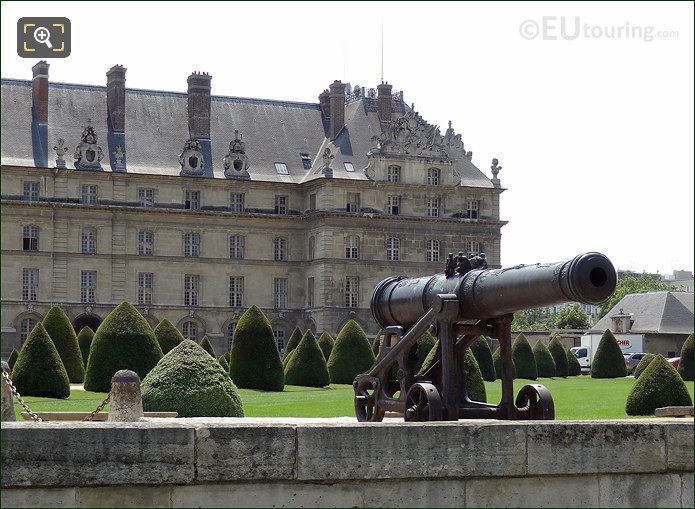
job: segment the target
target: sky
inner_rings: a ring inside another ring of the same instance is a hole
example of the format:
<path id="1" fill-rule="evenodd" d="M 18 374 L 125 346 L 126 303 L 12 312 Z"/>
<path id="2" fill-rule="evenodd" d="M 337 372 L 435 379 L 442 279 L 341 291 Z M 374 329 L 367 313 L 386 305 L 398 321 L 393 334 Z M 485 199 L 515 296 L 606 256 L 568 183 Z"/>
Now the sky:
<path id="1" fill-rule="evenodd" d="M 473 155 L 473 163 L 489 176 L 492 157 L 499 158 L 502 187 L 500 214 L 509 223 L 502 228 L 502 266 L 563 260 L 585 251 L 600 251 L 610 257 L 616 268 L 670 274 L 675 270 L 693 270 L 693 95 L 693 3 L 487 3 L 421 2 L 357 3 L 90 2 L 2 2 L 0 68 L 1 77 L 30 79 L 34 60 L 20 58 L 16 52 L 16 22 L 23 16 L 64 16 L 72 20 L 72 54 L 66 59 L 50 59 L 50 81 L 105 85 L 105 72 L 115 63 L 127 67 L 127 87 L 186 92 L 186 78 L 194 69 L 211 73 L 213 94 L 317 102 L 318 94 L 336 79 L 374 88 L 381 78 L 383 24 L 383 76 L 429 122 L 445 128 L 449 119 Z"/>

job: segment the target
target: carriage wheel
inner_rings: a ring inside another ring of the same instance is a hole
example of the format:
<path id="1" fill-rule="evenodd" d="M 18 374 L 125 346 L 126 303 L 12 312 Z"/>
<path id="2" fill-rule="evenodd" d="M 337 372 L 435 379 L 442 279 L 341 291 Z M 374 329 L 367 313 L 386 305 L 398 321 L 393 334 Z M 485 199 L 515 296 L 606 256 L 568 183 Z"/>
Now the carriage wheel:
<path id="1" fill-rule="evenodd" d="M 438 390 L 432 383 L 417 383 L 412 385 L 407 394 L 404 419 L 408 422 L 439 421 L 443 419 L 442 404 Z"/>
<path id="2" fill-rule="evenodd" d="M 545 386 L 538 384 L 530 384 L 522 387 L 516 398 L 517 418 L 521 420 L 554 420 L 555 415 L 553 398 L 548 390 Z"/>
<path id="3" fill-rule="evenodd" d="M 357 379 L 353 384 L 355 395 L 354 403 L 356 416 L 359 422 L 381 422 L 385 414 L 384 410 L 379 408 L 377 401 L 378 389 L 379 385 L 378 380 L 369 378 Z"/>

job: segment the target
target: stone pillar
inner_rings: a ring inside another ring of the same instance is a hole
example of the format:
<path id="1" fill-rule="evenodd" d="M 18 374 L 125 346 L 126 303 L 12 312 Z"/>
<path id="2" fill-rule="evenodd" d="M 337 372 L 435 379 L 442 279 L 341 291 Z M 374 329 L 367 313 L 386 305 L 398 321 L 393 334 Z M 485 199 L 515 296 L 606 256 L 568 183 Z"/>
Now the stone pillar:
<path id="1" fill-rule="evenodd" d="M 108 420 L 112 422 L 136 422 L 142 419 L 143 415 L 142 399 L 140 389 L 140 378 L 135 372 L 128 370 L 119 370 L 112 378 L 112 382 L 110 406 Z"/>
<path id="2" fill-rule="evenodd" d="M 37 167 L 48 167 L 48 96 L 49 74 L 48 76 L 49 65 L 44 59 L 32 67 L 33 78 L 32 79 L 32 145 L 34 161 Z"/>
<path id="3" fill-rule="evenodd" d="M 345 84 L 338 80 L 335 80 L 330 86 L 329 100 L 330 102 L 330 139 L 334 140 L 345 125 Z"/>
<path id="4" fill-rule="evenodd" d="M 377 98 L 377 104 L 378 114 L 380 122 L 387 122 L 391 121 L 392 109 L 392 85 L 386 83 L 382 83 L 377 86 L 378 93 Z"/>
<path id="5" fill-rule="evenodd" d="M 1 422 L 15 421 L 16 419 L 13 403 L 13 398 L 9 384 L 5 380 L 3 376 L 0 382 L 2 386 L 1 401 Z M 3 372 L 10 373 L 9 365 L 4 360 L 1 364 Z"/>

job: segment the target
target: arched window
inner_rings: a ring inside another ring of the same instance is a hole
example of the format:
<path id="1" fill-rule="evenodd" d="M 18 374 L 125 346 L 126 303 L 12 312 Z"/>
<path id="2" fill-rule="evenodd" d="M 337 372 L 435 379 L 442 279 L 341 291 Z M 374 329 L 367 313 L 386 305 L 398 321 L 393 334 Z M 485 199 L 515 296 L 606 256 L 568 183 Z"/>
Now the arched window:
<path id="1" fill-rule="evenodd" d="M 429 168 L 427 174 L 427 184 L 430 185 L 435 185 L 435 186 L 440 184 L 440 170 L 437 168 Z"/>
<path id="2" fill-rule="evenodd" d="M 194 341 L 198 341 L 198 326 L 196 322 L 188 320 L 182 324 L 182 335 L 186 338 Z"/>
<path id="3" fill-rule="evenodd" d="M 32 318 L 25 318 L 20 321 L 19 336 L 20 341 L 20 345 L 24 345 L 23 344 L 26 339 L 36 325 L 36 320 Z"/>
<path id="4" fill-rule="evenodd" d="M 396 238 L 387 238 L 386 243 L 386 259 L 389 261 L 396 261 L 400 260 L 400 239 Z"/>
<path id="5" fill-rule="evenodd" d="M 274 327 L 273 332 L 277 343 L 278 349 L 281 354 L 284 353 L 285 345 L 285 329 L 281 327 Z"/>
<path id="6" fill-rule="evenodd" d="M 359 259 L 359 251 L 360 241 L 359 237 L 355 235 L 350 236 L 346 237 L 345 252 L 345 259 Z"/>
<path id="7" fill-rule="evenodd" d="M 426 262 L 438 262 L 440 258 L 440 242 L 437 240 L 426 240 Z"/>
<path id="8" fill-rule="evenodd" d="M 398 183 L 401 181 L 401 167 L 394 165 L 392 165 L 387 168 L 387 182 Z"/>
<path id="9" fill-rule="evenodd" d="M 274 242 L 274 261 L 287 261 L 287 240 L 279 237 L 274 239 L 273 244 Z"/>

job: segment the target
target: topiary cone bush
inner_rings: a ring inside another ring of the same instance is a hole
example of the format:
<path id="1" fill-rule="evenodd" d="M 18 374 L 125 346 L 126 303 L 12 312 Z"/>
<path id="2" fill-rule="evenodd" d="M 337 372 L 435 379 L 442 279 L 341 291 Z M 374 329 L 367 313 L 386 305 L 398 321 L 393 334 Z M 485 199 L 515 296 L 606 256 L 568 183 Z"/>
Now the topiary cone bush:
<path id="1" fill-rule="evenodd" d="M 471 344 L 470 348 L 479 366 L 483 380 L 490 382 L 494 382 L 497 378 L 495 366 L 490 348 L 487 340 L 482 336 L 478 336 L 475 341 Z"/>
<path id="2" fill-rule="evenodd" d="M 470 348 L 467 348 L 465 356 L 464 367 L 466 371 L 466 381 L 469 398 L 474 401 L 487 402 L 485 385 L 481 373 L 479 366 Z M 420 373 L 424 373 L 429 368 L 436 357 L 440 342 L 435 339 L 435 344 L 424 361 L 421 368 Z"/>
<path id="3" fill-rule="evenodd" d="M 553 337 L 549 343 L 548 349 L 553 359 L 555 364 L 556 376 L 564 378 L 568 377 L 568 359 L 567 354 L 558 337 Z"/>
<path id="4" fill-rule="evenodd" d="M 154 333 L 157 340 L 164 355 L 179 344 L 185 339 L 179 330 L 167 319 L 162 319 L 154 329 Z"/>
<path id="5" fill-rule="evenodd" d="M 501 349 L 498 347 L 492 355 L 493 362 L 496 374 L 498 378 L 502 379 L 502 368 Z M 516 378 L 516 367 L 512 358 L 512 370 L 513 378 Z"/>
<path id="6" fill-rule="evenodd" d="M 284 377 L 283 368 L 271 325 L 264 313 L 257 306 L 253 305 L 241 316 L 237 323 L 232 344 L 230 367 L 230 374 L 237 387 L 273 391 L 282 391 L 284 387 Z"/>
<path id="7" fill-rule="evenodd" d="M 410 368 L 413 373 L 418 373 L 437 340 L 431 333 L 429 330 L 426 330 L 418 341 L 416 342 L 414 356 L 414 361 Z"/>
<path id="8" fill-rule="evenodd" d="M 577 376 L 582 374 L 581 370 L 581 366 L 578 360 L 574 354 L 568 349 L 566 352 L 566 355 L 568 367 L 568 376 Z"/>
<path id="9" fill-rule="evenodd" d="M 229 364 L 227 361 L 225 356 L 224 355 L 219 357 L 218 361 L 227 374 L 228 376 L 229 372 Z"/>
<path id="10" fill-rule="evenodd" d="M 625 363 L 625 359 L 616 339 L 610 330 L 606 329 L 599 343 L 591 363 L 591 378 L 615 378 L 628 376 Z"/>
<path id="11" fill-rule="evenodd" d="M 539 377 L 552 377 L 556 376 L 556 368 L 554 360 L 548 348 L 540 338 L 532 349 L 536 363 L 537 369 L 537 373 Z"/>
<path id="12" fill-rule="evenodd" d="M 285 383 L 292 385 L 315 387 L 323 387 L 330 384 L 330 377 L 324 356 L 315 337 L 311 331 L 307 330 L 300 342 L 294 350 L 285 367 Z"/>
<path id="13" fill-rule="evenodd" d="M 11 373 L 11 378 L 19 393 L 23 396 L 40 396 L 54 398 L 68 398 L 70 394 L 70 383 L 67 372 L 55 346 L 42 323 L 38 323 L 29 335 L 23 345 Z"/>
<path id="14" fill-rule="evenodd" d="M 369 370 L 375 359 L 374 355 L 364 331 L 356 321 L 350 319 L 340 331 L 335 341 L 333 349 L 327 363 L 332 383 L 352 384 L 356 376 Z"/>
<path id="15" fill-rule="evenodd" d="M 52 306 L 43 319 L 42 323 L 54 344 L 59 354 L 67 372 L 71 383 L 84 383 L 85 369 L 76 334 L 72 324 L 63 310 L 58 306 Z"/>
<path id="16" fill-rule="evenodd" d="M 217 357 L 213 348 L 206 334 L 201 341 L 200 345 L 204 350 L 208 352 L 208 354 L 215 358 Z"/>
<path id="17" fill-rule="evenodd" d="M 109 392 L 111 387 L 111 378 L 118 370 L 125 369 L 135 371 L 142 381 L 163 356 L 162 350 L 151 327 L 137 309 L 127 302 L 123 302 L 108 314 L 95 333 L 91 344 L 84 387 L 86 391 Z"/>
<path id="18" fill-rule="evenodd" d="M 142 381 L 141 390 L 144 411 L 176 411 L 179 417 L 244 417 L 243 406 L 237 389 L 218 362 L 204 349 L 194 341 L 186 339 L 164 356 Z"/>
<path id="19" fill-rule="evenodd" d="M 668 406 L 692 406 L 692 401 L 682 378 L 673 366 L 661 355 L 657 355 L 649 364 L 635 383 L 627 398 L 625 410 L 628 415 L 654 415 L 655 409 Z"/>
<path id="20" fill-rule="evenodd" d="M 287 359 L 291 352 L 297 347 L 303 336 L 299 327 L 297 325 L 294 329 L 284 350 L 283 359 Z"/>
<path id="21" fill-rule="evenodd" d="M 680 360 L 679 362 L 678 371 L 684 381 L 694 381 L 693 364 L 693 334 L 690 334 L 684 343 L 680 355 Z"/>
<path id="22" fill-rule="evenodd" d="M 321 349 L 325 359 L 328 360 L 334 344 L 334 340 L 330 334 L 324 331 L 320 336 L 318 340 L 318 344 Z"/>
<path id="23" fill-rule="evenodd" d="M 94 332 L 89 326 L 84 326 L 80 332 L 77 337 L 78 343 L 81 353 L 83 361 L 84 366 L 87 366 L 89 354 L 90 349 L 92 340 L 93 340 Z"/>
<path id="24" fill-rule="evenodd" d="M 383 338 L 383 331 L 379 330 L 372 343 L 372 350 L 375 357 L 378 356 L 381 344 L 381 342 Z"/>
<path id="25" fill-rule="evenodd" d="M 642 358 L 638 364 L 635 368 L 633 374 L 635 379 L 638 379 L 643 372 L 646 368 L 654 359 L 655 355 L 650 353 L 646 353 Z"/>
<path id="26" fill-rule="evenodd" d="M 535 358 L 531 347 L 523 333 L 520 333 L 512 344 L 512 354 L 516 372 L 515 377 L 533 380 L 537 380 L 538 374 Z"/>
<path id="27" fill-rule="evenodd" d="M 12 370 L 15 364 L 18 357 L 19 353 L 15 348 L 13 348 L 10 355 L 8 359 L 8 365 L 11 373 Z"/>

